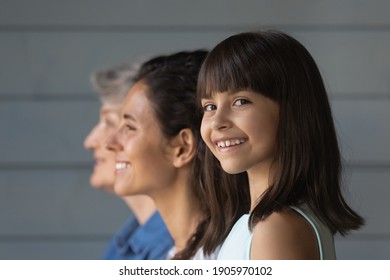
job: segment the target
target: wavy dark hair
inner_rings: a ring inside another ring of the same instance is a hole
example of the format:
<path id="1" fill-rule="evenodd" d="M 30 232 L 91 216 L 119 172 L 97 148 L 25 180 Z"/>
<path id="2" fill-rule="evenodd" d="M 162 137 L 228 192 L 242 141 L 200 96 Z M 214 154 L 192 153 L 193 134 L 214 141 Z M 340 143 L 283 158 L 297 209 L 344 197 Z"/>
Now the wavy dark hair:
<path id="1" fill-rule="evenodd" d="M 169 55 L 156 57 L 144 63 L 134 79 L 135 82 L 142 81 L 148 88 L 147 95 L 152 104 L 153 110 L 163 134 L 169 139 L 175 137 L 183 128 L 190 128 L 194 135 L 197 143 L 197 155 L 193 161 L 190 177 L 188 178 L 193 196 L 201 205 L 202 217 L 194 234 L 188 241 L 185 248 L 175 254 L 174 259 L 191 259 L 202 246 L 204 254 L 211 254 L 225 238 L 236 220 L 247 210 L 240 207 L 236 200 L 249 200 L 249 191 L 233 192 L 224 189 L 235 188 L 241 180 L 239 176 L 233 176 L 217 170 L 209 174 L 203 167 L 213 164 L 204 161 L 206 148 L 200 136 L 200 126 L 203 112 L 196 103 L 196 90 L 198 74 L 202 63 L 208 53 L 206 50 L 196 50 L 194 51 L 184 51 Z M 226 213 L 221 207 L 214 207 L 224 202 L 228 202 L 237 206 Z M 212 192 L 215 200 L 211 202 L 206 198 L 212 196 L 207 192 Z M 214 187 L 220 184 L 225 187 L 220 188 Z"/>
<path id="2" fill-rule="evenodd" d="M 267 191 L 259 199 L 251 214 L 249 224 L 251 228 L 275 211 L 279 211 L 286 207 L 306 203 L 330 229 L 333 234 L 338 233 L 345 235 L 351 230 L 357 229 L 364 224 L 363 218 L 350 208 L 343 197 L 341 187 L 342 171 L 341 156 L 328 97 L 320 72 L 314 60 L 305 47 L 295 39 L 283 32 L 272 30 L 254 32 L 246 32 L 231 36 L 220 43 L 210 52 L 201 69 L 198 81 L 198 99 L 210 97 L 217 92 L 236 92 L 240 90 L 250 90 L 263 95 L 278 103 L 279 107 L 279 124 L 277 138 L 277 149 L 275 160 L 278 168 Z"/>

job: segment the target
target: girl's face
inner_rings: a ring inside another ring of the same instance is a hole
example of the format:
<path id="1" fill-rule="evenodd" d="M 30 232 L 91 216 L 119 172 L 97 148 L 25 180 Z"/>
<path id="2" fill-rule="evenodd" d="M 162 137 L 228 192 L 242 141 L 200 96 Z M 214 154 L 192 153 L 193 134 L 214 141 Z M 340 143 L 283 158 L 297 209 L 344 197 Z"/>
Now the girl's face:
<path id="1" fill-rule="evenodd" d="M 108 147 L 116 153 L 116 167 L 115 171 L 116 177 L 115 185 L 114 189 L 117 194 L 122 196 L 140 194 L 150 194 L 154 191 L 168 185 L 173 176 L 174 168 L 170 160 L 169 153 L 169 140 L 163 136 L 149 99 L 147 97 L 147 86 L 141 82 L 137 82 L 129 92 L 125 100 L 122 110 L 122 119 L 119 129 L 108 140 Z"/>
<path id="2" fill-rule="evenodd" d="M 112 192 L 115 182 L 115 155 L 113 152 L 106 149 L 106 141 L 108 136 L 116 130 L 120 122 L 120 106 L 108 103 L 103 103 L 100 110 L 100 117 L 99 121 L 84 140 L 84 145 L 86 149 L 94 150 L 94 160 L 95 162 L 93 171 L 90 178 L 90 184 L 96 188 L 103 188 Z"/>
<path id="3" fill-rule="evenodd" d="M 257 171 L 265 168 L 269 169 L 274 157 L 276 150 L 276 135 L 277 135 L 279 107 L 277 103 L 266 97 L 261 94 L 249 91 L 240 91 L 233 93 L 216 93 L 209 99 L 202 99 L 202 106 L 204 109 L 204 114 L 201 126 L 201 134 L 203 139 L 212 152 L 220 162 L 225 172 L 233 174 L 253 170 Z"/>

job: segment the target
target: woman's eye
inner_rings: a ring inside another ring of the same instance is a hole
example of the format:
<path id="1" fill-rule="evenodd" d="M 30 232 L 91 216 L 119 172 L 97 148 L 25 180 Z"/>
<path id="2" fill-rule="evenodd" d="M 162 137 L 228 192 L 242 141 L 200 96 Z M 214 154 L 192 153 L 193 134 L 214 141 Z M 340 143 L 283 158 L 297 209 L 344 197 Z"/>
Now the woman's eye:
<path id="1" fill-rule="evenodd" d="M 104 122 L 107 127 L 111 127 L 115 126 L 114 122 L 113 122 L 109 120 L 105 120 L 105 122 Z"/>
<path id="2" fill-rule="evenodd" d="M 101 119 L 101 123 L 105 126 L 104 127 L 111 129 L 111 128 L 115 128 L 117 125 L 117 121 L 115 121 L 115 119 L 108 117 L 104 117 Z"/>
<path id="3" fill-rule="evenodd" d="M 216 106 L 211 104 L 207 104 L 203 106 L 205 112 L 206 111 L 210 111 L 215 110 Z"/>
<path id="4" fill-rule="evenodd" d="M 131 125 L 126 125 L 127 130 L 130 130 L 133 131 L 137 129 L 133 126 Z"/>

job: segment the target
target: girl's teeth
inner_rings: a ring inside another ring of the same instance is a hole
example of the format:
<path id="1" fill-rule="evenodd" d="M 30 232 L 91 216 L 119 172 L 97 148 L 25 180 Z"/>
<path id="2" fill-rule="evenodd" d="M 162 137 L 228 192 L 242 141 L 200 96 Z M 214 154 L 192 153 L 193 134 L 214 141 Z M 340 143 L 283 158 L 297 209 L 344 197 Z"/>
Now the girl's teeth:
<path id="1" fill-rule="evenodd" d="M 246 141 L 243 139 L 228 139 L 230 140 L 222 141 L 218 142 L 217 145 L 219 147 L 227 147 L 237 145 L 242 143 Z"/>

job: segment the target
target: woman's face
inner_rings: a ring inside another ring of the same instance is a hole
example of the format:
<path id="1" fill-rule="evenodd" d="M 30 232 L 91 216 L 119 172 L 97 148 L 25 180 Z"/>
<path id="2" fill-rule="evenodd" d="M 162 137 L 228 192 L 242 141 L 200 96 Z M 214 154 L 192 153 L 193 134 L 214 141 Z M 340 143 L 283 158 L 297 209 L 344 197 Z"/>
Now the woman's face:
<path id="1" fill-rule="evenodd" d="M 278 126 L 279 115 L 279 107 L 277 103 L 266 97 L 261 94 L 249 91 L 241 91 L 234 93 L 216 93 L 209 99 L 202 99 L 202 105 L 204 109 L 204 114 L 201 126 L 201 134 L 203 139 L 212 152 L 220 162 L 225 171 L 232 174 L 253 170 L 260 170 L 257 168 L 269 168 L 274 158 L 276 147 L 276 138 Z"/>
<path id="2" fill-rule="evenodd" d="M 110 135 L 118 128 L 120 121 L 120 106 L 108 103 L 103 103 L 100 110 L 100 117 L 99 121 L 94 128 L 93 128 L 85 139 L 84 144 L 85 148 L 93 151 L 95 164 L 90 179 L 90 184 L 96 188 L 101 188 L 112 192 L 115 182 L 115 153 L 106 149 L 106 141 L 109 135 Z"/>
<path id="3" fill-rule="evenodd" d="M 121 114 L 121 123 L 119 128 L 116 133 L 109 138 L 108 143 L 108 147 L 116 153 L 116 180 L 114 190 L 120 196 L 139 194 L 149 194 L 168 185 L 171 182 L 174 175 L 174 168 L 170 159 L 169 140 L 163 136 L 157 120 L 154 114 L 152 106 L 147 96 L 147 86 L 141 82 L 137 82 L 131 89 L 124 103 Z"/>

